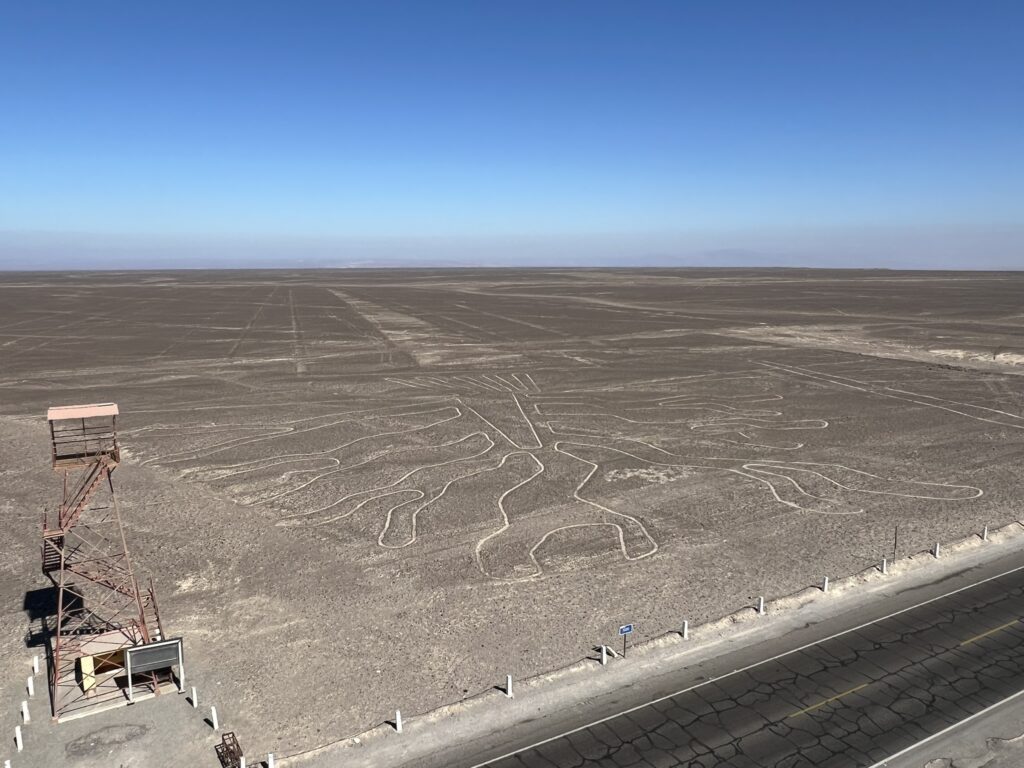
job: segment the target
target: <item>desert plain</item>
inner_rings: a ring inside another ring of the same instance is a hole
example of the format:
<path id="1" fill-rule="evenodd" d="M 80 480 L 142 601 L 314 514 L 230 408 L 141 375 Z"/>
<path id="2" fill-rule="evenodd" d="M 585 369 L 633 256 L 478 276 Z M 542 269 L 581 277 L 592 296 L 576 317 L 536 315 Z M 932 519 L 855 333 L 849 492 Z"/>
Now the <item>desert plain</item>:
<path id="1" fill-rule="evenodd" d="M 397 706 L 410 716 L 478 694 L 512 674 L 522 679 L 568 666 L 633 622 L 636 642 L 735 611 L 761 596 L 783 596 L 829 576 L 852 574 L 894 553 L 905 555 L 1021 518 L 1020 470 L 1024 447 L 1024 273 L 785 270 L 531 270 L 467 269 L 86 273 L 8 273 L 0 276 L 0 673 L 12 680 L 41 636 L 30 596 L 49 586 L 39 567 L 40 517 L 60 501 L 60 478 L 49 467 L 45 412 L 50 405 L 117 402 L 123 461 L 114 475 L 135 570 L 154 579 L 165 627 L 186 640 L 190 676 L 230 713 L 232 727 L 253 750 L 291 756 L 349 736 L 388 720 Z"/>

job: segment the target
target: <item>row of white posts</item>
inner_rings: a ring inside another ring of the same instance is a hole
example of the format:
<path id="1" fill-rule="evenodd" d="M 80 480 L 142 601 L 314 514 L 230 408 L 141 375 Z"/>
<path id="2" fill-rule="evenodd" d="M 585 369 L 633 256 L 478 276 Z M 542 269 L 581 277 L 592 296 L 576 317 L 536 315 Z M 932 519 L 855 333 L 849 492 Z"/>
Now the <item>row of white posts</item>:
<path id="1" fill-rule="evenodd" d="M 15 743 L 18 754 L 24 750 L 24 738 L 22 726 L 31 722 L 31 717 L 28 706 L 28 700 L 22 700 L 21 705 L 22 724 L 15 725 Z M 32 661 L 32 674 L 27 677 L 26 689 L 29 700 L 35 697 L 35 686 L 34 679 L 40 670 L 40 664 L 39 655 L 34 655 Z M 214 731 L 219 731 L 219 720 L 215 705 L 210 707 L 210 723 Z M 191 690 L 191 704 L 194 709 L 198 709 L 198 702 L 197 689 L 193 686 Z M 269 753 L 267 761 L 268 768 L 275 768 L 275 756 Z M 4 763 L 4 768 L 11 768 L 11 762 L 8 758 Z M 242 759 L 241 768 L 246 768 L 244 756 Z"/>
<path id="2" fill-rule="evenodd" d="M 601 667 L 607 667 L 609 653 L 615 655 L 614 651 L 606 645 L 601 644 L 600 649 L 601 654 L 600 661 Z M 401 710 L 394 710 L 394 729 L 396 733 L 402 733 Z M 509 698 L 513 698 L 512 691 L 512 675 L 505 675 L 505 695 Z M 754 608 L 761 617 L 767 612 L 763 595 L 758 600 Z M 682 629 L 679 634 L 685 640 L 690 640 L 690 623 L 684 619 Z M 884 575 L 889 572 L 889 559 L 883 556 L 881 570 Z M 821 582 L 821 592 L 828 592 L 828 577 L 824 577 Z M 986 524 L 981 533 L 981 541 L 988 542 L 988 528 Z M 937 559 L 941 548 L 940 542 L 936 542 L 932 553 Z M 193 700 L 196 696 L 196 689 L 193 687 Z M 216 712 L 214 712 L 214 722 L 216 722 Z M 246 768 L 244 763 L 242 768 Z M 271 759 L 271 768 L 273 763 Z"/>
<path id="3" fill-rule="evenodd" d="M 31 723 L 31 717 L 28 704 L 28 700 L 34 698 L 35 694 L 35 684 L 34 679 L 35 675 L 39 673 L 40 668 L 39 655 L 34 655 L 32 661 L 32 674 L 27 677 L 26 682 L 26 690 L 28 699 L 22 701 L 20 709 L 22 723 L 15 726 L 15 743 L 18 754 L 24 750 L 24 736 L 22 726 Z M 4 762 L 4 768 L 10 768 L 11 764 L 11 760 L 7 759 Z"/>
<path id="4" fill-rule="evenodd" d="M 34 697 L 34 675 L 39 673 L 39 656 L 33 656 L 33 674 L 27 678 L 27 690 L 29 698 Z M 211 705 L 209 721 L 214 731 L 219 731 L 219 722 L 216 707 Z M 615 653 L 603 643 L 600 647 L 600 666 L 607 666 L 609 652 Z M 15 740 L 18 753 L 23 750 L 23 737 L 21 724 L 15 727 Z M 402 711 L 395 709 L 394 730 L 399 734 L 403 732 Z M 506 675 L 505 696 L 510 699 L 514 698 L 512 675 Z M 765 596 L 759 596 L 755 608 L 758 615 L 766 615 Z M 27 701 L 23 701 L 21 706 L 23 723 L 27 724 L 31 721 Z M 684 619 L 680 634 L 683 640 L 689 640 L 689 630 L 688 621 Z M 193 686 L 191 690 L 191 704 L 194 709 L 198 708 L 197 689 Z M 882 574 L 888 574 L 888 559 L 882 557 L 880 569 Z M 825 576 L 822 583 L 822 592 L 829 592 L 830 578 Z M 273 754 L 269 754 L 267 762 L 268 768 L 275 768 L 275 759 Z M 936 542 L 932 553 L 936 559 L 940 556 L 940 543 Z M 982 541 L 988 541 L 989 526 L 985 526 L 981 535 Z M 245 758 L 241 757 L 241 768 L 246 768 Z M 10 768 L 10 760 L 5 760 L 4 768 Z"/>
<path id="5" fill-rule="evenodd" d="M 513 678 L 511 674 L 506 675 L 506 681 L 503 693 L 506 698 L 510 699 L 514 698 L 513 685 Z M 393 722 L 393 726 L 396 733 L 403 734 L 403 721 L 401 711 L 398 709 L 395 710 L 395 718 Z M 242 768 L 245 768 L 244 763 Z"/>

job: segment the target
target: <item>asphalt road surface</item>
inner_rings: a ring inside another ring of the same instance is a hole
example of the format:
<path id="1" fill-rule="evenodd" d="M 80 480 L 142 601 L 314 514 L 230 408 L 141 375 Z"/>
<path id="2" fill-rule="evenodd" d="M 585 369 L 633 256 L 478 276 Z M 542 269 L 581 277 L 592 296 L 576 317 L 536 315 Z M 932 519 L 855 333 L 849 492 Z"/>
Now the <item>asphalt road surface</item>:
<path id="1" fill-rule="evenodd" d="M 651 768 L 771 768 L 867 768 L 1024 688 L 1024 570 L 1018 570 L 750 667 L 715 678 L 683 692 L 664 698 L 485 764 L 491 768 L 580 768 L 592 766 Z"/>

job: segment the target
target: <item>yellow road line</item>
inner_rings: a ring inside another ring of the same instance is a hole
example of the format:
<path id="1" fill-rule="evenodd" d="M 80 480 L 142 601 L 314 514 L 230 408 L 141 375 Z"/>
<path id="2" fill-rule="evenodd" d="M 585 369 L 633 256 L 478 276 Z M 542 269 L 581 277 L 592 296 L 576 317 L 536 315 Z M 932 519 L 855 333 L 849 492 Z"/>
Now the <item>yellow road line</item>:
<path id="1" fill-rule="evenodd" d="M 789 715 L 787 719 L 799 716 L 810 712 L 837 700 L 867 687 L 871 683 L 865 683 L 811 706 L 793 713 Z"/>
<path id="2" fill-rule="evenodd" d="M 1008 622 L 1000 626 L 970 638 L 960 643 L 961 647 L 969 644 L 1010 627 L 1020 622 L 1020 618 Z"/>

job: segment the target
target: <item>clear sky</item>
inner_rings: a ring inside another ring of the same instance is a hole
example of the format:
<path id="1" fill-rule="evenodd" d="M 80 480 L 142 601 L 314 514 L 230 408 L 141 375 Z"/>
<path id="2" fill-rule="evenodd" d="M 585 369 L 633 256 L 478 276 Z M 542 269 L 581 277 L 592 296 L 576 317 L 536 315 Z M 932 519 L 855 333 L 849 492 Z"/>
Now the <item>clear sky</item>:
<path id="1" fill-rule="evenodd" d="M 481 263 L 707 263 L 759 262 L 911 266 L 1024 266 L 1024 2 L 870 2 L 600 2 L 443 2 L 6 2 L 0 14 L 0 266 L 161 266 L 406 262 Z"/>

